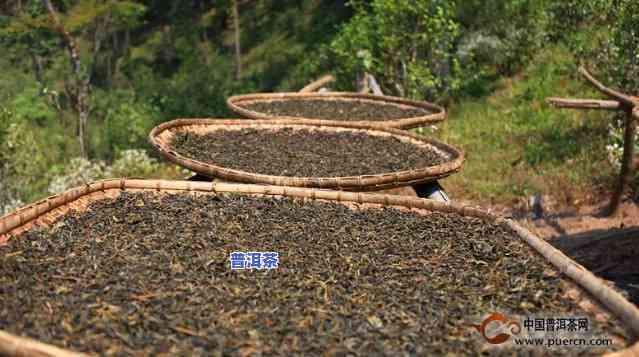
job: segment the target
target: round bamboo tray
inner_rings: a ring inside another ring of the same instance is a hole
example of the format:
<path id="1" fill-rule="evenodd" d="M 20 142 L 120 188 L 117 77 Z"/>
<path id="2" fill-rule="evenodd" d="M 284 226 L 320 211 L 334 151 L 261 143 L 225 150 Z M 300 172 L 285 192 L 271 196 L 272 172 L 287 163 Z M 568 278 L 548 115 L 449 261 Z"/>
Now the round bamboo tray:
<path id="1" fill-rule="evenodd" d="M 268 103 L 275 101 L 298 100 L 308 99 L 330 101 L 355 101 L 369 103 L 375 103 L 395 106 L 399 108 L 415 108 L 425 110 L 430 113 L 422 116 L 393 119 L 379 118 L 379 120 L 365 120 L 355 121 L 333 120 L 338 123 L 349 123 L 361 126 L 369 126 L 403 129 L 408 129 L 426 126 L 443 121 L 446 117 L 445 109 L 433 103 L 413 101 L 397 97 L 348 92 L 326 92 L 320 93 L 296 92 L 284 93 L 263 93 L 233 96 L 227 99 L 227 106 L 235 112 L 247 118 L 254 119 L 288 119 L 305 121 L 310 120 L 319 120 L 315 118 L 308 118 L 288 116 L 276 116 L 247 109 L 245 105 L 258 102 Z"/>
<path id="2" fill-rule="evenodd" d="M 435 181 L 448 176 L 460 170 L 464 159 L 463 153 L 454 147 L 435 140 L 396 129 L 376 128 L 317 120 L 301 122 L 293 120 L 253 120 L 195 119 L 179 119 L 164 123 L 154 128 L 149 135 L 150 142 L 155 149 L 168 160 L 202 175 L 213 178 L 220 178 L 228 181 L 271 185 L 301 187 L 336 189 L 351 191 L 377 191 Z M 356 176 L 330 177 L 292 177 L 268 175 L 221 167 L 213 163 L 202 162 L 179 154 L 171 146 L 172 137 L 178 132 L 189 132 L 202 134 L 220 130 L 240 130 L 245 128 L 266 129 L 279 129 L 284 128 L 322 130 L 332 132 L 346 131 L 363 132 L 369 135 L 390 136 L 419 146 L 428 147 L 442 156 L 446 161 L 440 165 L 403 171 Z"/>
<path id="3" fill-rule="evenodd" d="M 618 318 L 629 333 L 634 336 L 634 343 L 639 335 L 639 309 L 589 271 L 566 256 L 561 252 L 514 222 L 478 209 L 452 204 L 445 204 L 429 200 L 411 197 L 324 190 L 277 186 L 266 186 L 225 183 L 178 181 L 112 179 L 91 183 L 39 201 L 0 218 L 0 245 L 35 227 L 46 227 L 52 225 L 71 210 L 84 211 L 91 202 L 106 198 L 115 198 L 125 191 L 143 191 L 164 194 L 182 192 L 206 195 L 222 193 L 230 193 L 255 196 L 288 197 L 310 200 L 321 200 L 341 203 L 352 209 L 391 207 L 416 212 L 425 216 L 432 212 L 454 212 L 464 216 L 476 217 L 488 222 L 504 223 L 513 229 L 534 251 L 542 256 L 549 262 L 549 266 L 570 278 L 565 284 L 576 284 L 576 288 L 586 293 L 571 298 L 580 300 L 579 306 L 586 310 Z M 0 355 L 15 356 L 47 356 L 52 357 L 81 355 L 76 353 L 30 339 L 0 331 Z M 639 343 L 626 349 L 610 355 L 616 356 L 635 356 L 639 349 Z"/>
<path id="4" fill-rule="evenodd" d="M 429 197 L 419 196 L 415 189 L 411 186 L 402 186 L 404 187 L 393 188 L 393 189 L 377 191 L 377 193 L 396 195 L 402 195 L 407 196 L 428 198 Z M 196 174 L 187 179 L 188 181 L 209 182 L 213 181 L 216 182 L 226 182 L 219 179 L 213 179 L 196 173 Z M 442 188 L 438 193 L 445 195 L 445 193 Z M 228 183 L 232 183 L 233 182 L 225 181 Z"/>

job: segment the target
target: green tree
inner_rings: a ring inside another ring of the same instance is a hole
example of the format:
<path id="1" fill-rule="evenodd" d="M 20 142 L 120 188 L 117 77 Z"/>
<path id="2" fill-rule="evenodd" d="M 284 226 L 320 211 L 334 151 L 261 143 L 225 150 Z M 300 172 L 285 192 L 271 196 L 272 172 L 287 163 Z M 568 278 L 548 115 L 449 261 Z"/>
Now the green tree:
<path id="1" fill-rule="evenodd" d="M 588 56 L 582 56 L 583 60 L 587 66 L 596 66 L 596 76 L 602 79 L 606 84 L 601 83 L 583 68 L 579 70 L 589 82 L 601 92 L 615 101 L 615 105 L 619 112 L 610 134 L 612 142 L 607 148 L 613 160 L 621 169 L 617 186 L 610 203 L 607 213 L 613 214 L 617 212 L 624 192 L 635 176 L 637 163 L 634 156 L 637 149 L 637 121 L 639 121 L 639 99 L 633 95 L 639 92 L 639 20 L 639 3 L 633 0 L 619 0 L 602 7 L 594 6 L 601 5 L 598 1 L 586 2 L 579 4 L 594 12 L 586 16 L 601 16 L 607 19 L 607 32 L 597 46 L 583 50 Z M 567 107 L 585 109 L 592 109 L 588 105 L 576 104 Z M 553 101 L 562 105 L 560 101 Z"/>
<path id="2" fill-rule="evenodd" d="M 460 85 L 461 75 L 459 60 L 454 50 L 455 44 L 459 37 L 459 24 L 455 18 L 455 3 L 449 1 L 427 0 L 374 0 L 370 4 L 360 1 L 353 1 L 349 4 L 355 8 L 355 16 L 342 27 L 340 32 L 331 43 L 328 56 L 342 86 L 354 83 L 357 75 L 364 71 L 371 73 L 379 80 L 384 92 L 420 99 L 426 98 L 439 99 L 454 92 Z"/>
<path id="3" fill-rule="evenodd" d="M 462 41 L 462 46 L 466 47 L 466 51 L 472 51 L 476 54 L 475 59 L 481 70 L 492 70 L 499 75 L 512 75 L 523 67 L 531 58 L 546 42 L 547 33 L 548 15 L 547 11 L 549 2 L 554 0 L 464 0 L 458 7 L 458 16 L 464 35 Z"/>
<path id="4" fill-rule="evenodd" d="M 617 0 L 608 9 L 607 16 L 610 20 L 607 27 L 607 36 L 602 41 L 594 54 L 591 61 L 605 77 L 607 81 L 622 91 L 639 94 L 639 2 L 631 0 Z"/>
<path id="5" fill-rule="evenodd" d="M 77 132 L 81 156 L 88 156 L 87 126 L 91 109 L 90 94 L 92 79 L 105 38 L 111 33 L 125 27 L 131 27 L 143 13 L 145 8 L 136 2 L 109 0 L 90 0 L 62 1 L 55 3 L 50 0 L 42 0 L 41 2 L 29 1 L 26 7 L 21 7 L 7 20 L 3 21 L 0 37 L 4 42 L 18 45 L 17 51 L 21 48 L 33 58 L 35 76 L 43 89 L 47 88 L 44 71 L 43 58 L 47 55 L 55 54 L 56 48 L 63 47 L 67 50 L 70 72 L 55 72 L 54 80 L 64 79 L 64 89 L 70 106 L 77 115 Z M 62 9 L 60 13 L 57 6 Z"/>

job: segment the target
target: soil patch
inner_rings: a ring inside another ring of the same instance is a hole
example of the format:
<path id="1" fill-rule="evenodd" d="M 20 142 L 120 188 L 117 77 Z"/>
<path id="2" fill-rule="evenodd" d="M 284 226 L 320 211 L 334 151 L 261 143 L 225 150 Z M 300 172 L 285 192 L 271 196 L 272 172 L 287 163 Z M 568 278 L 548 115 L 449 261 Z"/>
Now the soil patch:
<path id="1" fill-rule="evenodd" d="M 619 214 L 614 217 L 605 217 L 600 214 L 607 208 L 608 201 L 603 199 L 600 204 L 592 206 L 586 205 L 579 207 L 565 207 L 561 210 L 548 210 L 541 219 L 531 221 L 519 220 L 539 236 L 545 238 L 553 245 L 600 277 L 614 283 L 630 301 L 639 306 L 639 265 L 637 261 L 639 254 L 639 207 L 636 202 L 630 201 L 623 202 L 619 210 Z"/>

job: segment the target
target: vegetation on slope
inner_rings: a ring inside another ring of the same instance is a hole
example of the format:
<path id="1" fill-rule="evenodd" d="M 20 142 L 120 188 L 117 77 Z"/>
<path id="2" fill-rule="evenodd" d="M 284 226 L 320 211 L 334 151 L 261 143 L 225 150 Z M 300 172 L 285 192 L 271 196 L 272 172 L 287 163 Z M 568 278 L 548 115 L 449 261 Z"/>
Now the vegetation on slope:
<path id="1" fill-rule="evenodd" d="M 179 117 L 224 117 L 230 115 L 223 103 L 228 95 L 258 91 L 296 90 L 327 71 L 337 75 L 336 89 L 354 90 L 357 77 L 365 71 L 375 75 L 385 93 L 439 102 L 449 106 L 451 115 L 437 135 L 464 148 L 469 156 L 463 173 L 443 183 L 455 196 L 504 203 L 533 194 L 552 194 L 569 203 L 588 193 L 609 190 L 620 154 L 620 129 L 612 113 L 577 113 L 552 109 L 544 103 L 545 96 L 596 96 L 576 75 L 577 64 L 586 58 L 605 83 L 632 93 L 639 93 L 639 3 L 632 0 L 521 0 L 513 1 L 367 0 L 198 0 L 194 1 L 134 0 L 11 0 L 0 3 L 0 64 L 5 70 L 0 75 L 0 212 L 78 183 L 110 175 L 183 178 L 188 174 L 151 156 L 145 136 L 158 123 Z M 81 90 L 87 84 L 85 158 L 71 160 L 82 155 L 78 132 Z M 47 6 L 48 2 L 77 46 L 80 66 L 73 66 L 67 38 L 61 35 Z"/>

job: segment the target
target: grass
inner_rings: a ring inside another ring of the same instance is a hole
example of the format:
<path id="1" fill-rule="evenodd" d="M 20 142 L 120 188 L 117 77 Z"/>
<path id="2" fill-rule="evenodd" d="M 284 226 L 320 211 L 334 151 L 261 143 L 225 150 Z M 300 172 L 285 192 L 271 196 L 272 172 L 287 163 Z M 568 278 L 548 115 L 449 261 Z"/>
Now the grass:
<path id="1" fill-rule="evenodd" d="M 552 196 L 560 204 L 571 205 L 598 200 L 607 200 L 617 173 L 607 160 L 608 128 L 614 114 L 591 111 L 587 112 L 553 109 L 545 103 L 545 98 L 552 96 L 581 97 L 600 97 L 576 73 L 576 60 L 565 47 L 547 46 L 517 77 L 502 79 L 489 85 L 495 88 L 487 97 L 462 99 L 449 107 L 449 119 L 441 125 L 437 135 L 443 140 L 462 149 L 467 156 L 462 172 L 441 182 L 454 199 L 465 199 L 477 202 L 512 206 L 528 196 L 538 194 Z M 24 143 L 18 147 L 31 149 L 17 150 L 19 155 L 13 158 L 26 167 L 17 167 L 25 179 L 20 184 L 24 199 L 29 201 L 45 196 L 50 175 L 69 153 L 74 151 L 75 139 L 70 139 L 62 124 L 52 120 L 42 123 L 37 120 L 29 125 L 39 130 L 22 130 Z M 161 169 L 152 177 L 181 178 L 183 174 L 173 167 L 161 165 Z M 0 76 L 0 84 L 12 79 Z M 31 106 L 29 117 L 38 108 Z M 89 127 L 96 128 L 97 122 Z"/>
<path id="2" fill-rule="evenodd" d="M 449 119 L 441 126 L 438 135 L 441 139 L 462 149 L 466 155 L 466 161 L 461 173 L 445 180 L 443 184 L 453 197 L 494 204 L 512 205 L 522 198 L 536 194 L 549 195 L 561 204 L 572 205 L 585 201 L 606 200 L 607 196 L 600 193 L 610 191 L 613 186 L 615 171 L 608 161 L 605 147 L 608 140 L 607 126 L 614 116 L 610 113 L 573 111 L 553 108 L 545 103 L 545 98 L 552 96 L 581 97 L 598 97 L 576 73 L 575 60 L 566 48 L 555 46 L 542 51 L 524 71 L 514 78 L 501 80 L 495 92 L 489 97 L 478 99 L 464 99 L 449 108 Z"/>

